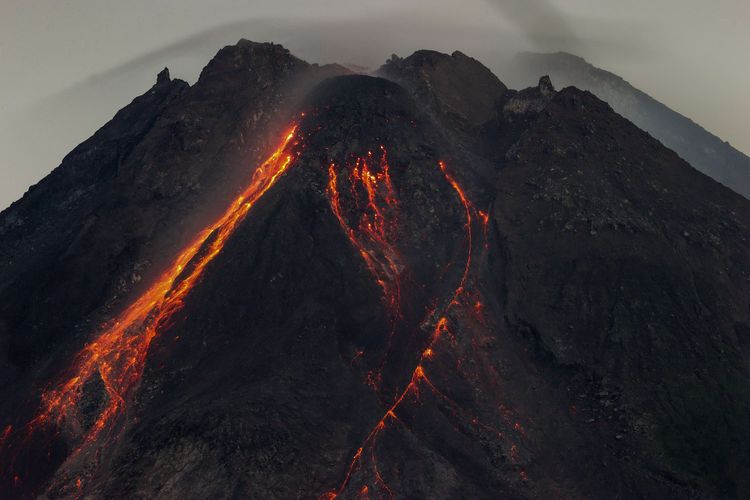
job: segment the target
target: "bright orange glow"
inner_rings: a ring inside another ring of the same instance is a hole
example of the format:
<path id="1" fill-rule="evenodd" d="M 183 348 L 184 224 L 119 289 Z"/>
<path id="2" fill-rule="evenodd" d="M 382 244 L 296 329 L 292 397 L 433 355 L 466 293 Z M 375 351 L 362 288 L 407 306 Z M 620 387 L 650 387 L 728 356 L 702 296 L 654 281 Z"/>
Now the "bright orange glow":
<path id="1" fill-rule="evenodd" d="M 86 430 L 78 450 L 94 441 L 106 429 L 110 431 L 118 416 L 122 414 L 128 396 L 141 377 L 151 342 L 161 329 L 169 325 L 174 314 L 182 308 L 184 300 L 199 280 L 210 262 L 220 253 L 226 242 L 250 210 L 290 166 L 292 158 L 289 148 L 296 135 L 297 126 L 292 126 L 275 152 L 256 169 L 247 188 L 231 205 L 216 222 L 205 228 L 179 255 L 170 267 L 158 280 L 90 342 L 77 355 L 71 375 L 56 386 L 42 394 L 42 408 L 38 415 L 29 425 L 30 432 L 41 426 L 52 423 L 60 426 L 66 421 L 74 420 L 78 417 L 84 384 L 98 377 L 104 385 L 108 398 L 90 429 Z"/>
<path id="2" fill-rule="evenodd" d="M 381 148 L 382 156 L 379 162 L 379 171 L 373 171 L 373 159 L 371 151 L 366 158 L 357 158 L 353 165 L 348 165 L 349 174 L 348 179 L 355 212 L 361 215 L 356 226 L 350 225 L 342 210 L 338 176 L 334 164 L 329 165 L 329 175 L 328 192 L 330 205 L 340 225 L 353 245 L 358 251 L 383 291 L 385 301 L 395 317 L 398 313 L 400 305 L 400 285 L 399 276 L 402 268 L 401 259 L 395 245 L 395 236 L 397 208 L 398 204 L 391 180 L 385 147 Z"/>
<path id="3" fill-rule="evenodd" d="M 463 190 L 454 178 L 448 172 L 446 168 L 445 163 L 441 161 L 439 166 L 446 179 L 457 193 L 465 210 L 466 220 L 465 224 L 467 245 L 468 245 L 467 258 L 465 263 L 464 272 L 458 287 L 454 293 L 451 303 L 457 305 L 458 298 L 464 292 L 467 279 L 471 265 L 471 259 L 473 247 L 472 234 L 472 206 Z"/>
<path id="4" fill-rule="evenodd" d="M 288 132 L 274 153 L 256 169 L 247 188 L 215 222 L 200 232 L 150 288 L 109 324 L 78 354 L 69 376 L 42 394 L 42 409 L 27 427 L 30 433 L 45 425 L 79 424 L 84 385 L 98 378 L 104 387 L 107 397 L 92 426 L 84 432 L 74 454 L 116 429 L 134 389 L 141 379 L 149 349 L 154 338 L 172 323 L 175 313 L 181 310 L 188 295 L 251 209 L 288 169 L 294 160 L 291 151 L 298 130 L 295 125 Z M 475 208 L 458 182 L 442 161 L 437 166 L 463 208 L 461 221 L 465 232 L 459 250 L 466 259 L 445 266 L 457 282 L 451 292 L 432 298 L 423 324 L 430 325 L 428 338 L 420 337 L 422 352 L 400 375 L 404 385 L 383 404 L 382 413 L 351 456 L 338 487 L 323 494 L 321 498 L 332 500 L 345 492 L 358 498 L 396 497 L 381 473 L 377 457 L 378 440 L 394 427 L 403 426 L 408 404 L 426 404 L 420 392 L 433 396 L 454 415 L 505 441 L 504 432 L 480 421 L 478 416 L 462 408 L 440 389 L 439 367 L 457 345 L 463 319 L 470 319 L 472 324 L 483 323 L 483 295 L 475 288 L 472 271 L 485 254 L 473 245 L 481 227 L 487 249 L 488 214 Z M 327 198 L 339 225 L 378 286 L 390 318 L 390 332 L 386 351 L 390 350 L 397 322 L 401 318 L 402 278 L 405 262 L 398 249 L 399 202 L 391 176 L 386 149 L 381 146 L 378 159 L 370 152 L 343 166 L 328 165 Z M 375 390 L 379 390 L 386 353 L 378 368 L 368 372 L 365 382 Z M 349 362 L 351 367 L 360 367 L 365 356 L 364 350 L 356 350 Z M 520 437 L 526 437 L 522 425 L 514 419 L 509 421 Z M 0 434 L 0 449 L 13 430 L 9 425 Z M 510 446 L 511 460 L 516 463 L 519 455 L 517 445 Z M 456 366 L 472 365 L 456 355 Z M 79 477 L 74 483 L 80 491 L 84 483 Z M 526 480 L 526 473 L 520 469 L 521 479 Z"/>

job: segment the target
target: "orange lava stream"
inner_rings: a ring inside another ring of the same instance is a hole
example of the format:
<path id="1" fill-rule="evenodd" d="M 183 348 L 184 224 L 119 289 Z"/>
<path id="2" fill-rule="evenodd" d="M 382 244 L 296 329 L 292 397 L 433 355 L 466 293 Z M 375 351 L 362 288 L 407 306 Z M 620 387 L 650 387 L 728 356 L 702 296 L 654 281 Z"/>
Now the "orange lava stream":
<path id="1" fill-rule="evenodd" d="M 292 163 L 292 156 L 288 149 L 298 131 L 295 124 L 287 132 L 282 142 L 270 157 L 257 167 L 248 186 L 216 222 L 202 230 L 192 243 L 183 250 L 166 272 L 77 355 L 71 375 L 55 387 L 43 393 L 40 413 L 28 424 L 29 434 L 42 426 L 53 423 L 60 427 L 66 422 L 75 422 L 84 391 L 84 384 L 99 377 L 108 396 L 93 425 L 83 432 L 82 442 L 76 451 L 95 441 L 104 429 L 111 429 L 118 415 L 123 413 L 128 395 L 141 378 L 150 344 L 162 328 L 168 325 L 172 316 L 182 308 L 184 300 L 201 277 L 209 263 L 220 253 L 226 242 L 254 205 L 276 182 Z"/>
<path id="2" fill-rule="evenodd" d="M 382 290 L 384 301 L 390 313 L 391 329 L 388 341 L 388 349 L 400 315 L 401 299 L 401 284 L 400 275 L 403 268 L 402 261 L 395 244 L 396 219 L 398 204 L 390 175 L 386 149 L 381 146 L 382 155 L 378 165 L 379 171 L 374 169 L 374 160 L 371 152 L 364 158 L 357 158 L 352 165 L 347 165 L 349 172 L 348 180 L 355 211 L 360 216 L 356 226 L 350 225 L 342 209 L 338 175 L 334 164 L 330 164 L 328 170 L 329 179 L 327 192 L 331 208 L 345 234 L 363 259 L 368 269 Z M 368 374 L 368 384 L 376 389 L 380 381 L 380 372 L 385 361 L 384 355 L 377 372 Z M 360 357 L 363 353 L 359 352 L 355 357 Z"/>
<path id="3" fill-rule="evenodd" d="M 395 222 L 388 219 L 385 213 L 386 208 L 381 206 L 382 201 L 395 212 L 397 203 L 390 175 L 385 149 L 382 147 L 382 157 L 380 163 L 380 172 L 374 172 L 371 167 L 372 153 L 366 158 L 357 158 L 353 166 L 349 168 L 349 178 L 350 188 L 357 212 L 362 213 L 356 230 L 349 225 L 342 211 L 338 183 L 338 178 L 334 164 L 329 165 L 329 177 L 328 192 L 331 208 L 348 237 L 360 254 L 379 285 L 383 290 L 385 301 L 396 316 L 400 301 L 400 288 L 399 275 L 402 267 L 401 260 L 394 244 L 392 230 Z M 360 190 L 364 190 L 366 201 L 361 200 Z"/>
<path id="4" fill-rule="evenodd" d="M 458 305 L 458 298 L 464 292 L 466 283 L 470 269 L 473 249 L 472 232 L 472 217 L 471 215 L 473 206 L 460 186 L 455 179 L 448 173 L 444 162 L 440 161 L 439 166 L 446 179 L 457 193 L 465 210 L 466 220 L 465 226 L 466 230 L 466 235 L 468 250 L 463 274 L 458 286 L 455 291 L 449 307 L 454 305 Z"/>
<path id="5" fill-rule="evenodd" d="M 460 305 L 459 299 L 464 292 L 470 269 L 473 249 L 472 236 L 472 216 L 473 206 L 456 180 L 448 173 L 444 163 L 439 161 L 439 167 L 448 182 L 457 194 L 465 210 L 466 221 L 464 226 L 466 231 L 467 255 L 462 275 L 449 303 L 438 318 L 427 345 L 422 352 L 418 361 L 405 388 L 401 391 L 379 420 L 366 436 L 350 461 L 343 480 L 337 489 L 325 493 L 319 498 L 331 500 L 336 498 L 345 491 L 358 467 L 362 465 L 364 451 L 369 450 L 374 466 L 375 482 L 389 497 L 394 498 L 393 492 L 383 479 L 378 469 L 374 448 L 379 435 L 385 430 L 389 421 L 398 421 L 397 411 L 405 402 L 409 395 L 419 396 L 419 387 L 423 384 L 442 398 L 451 401 L 448 397 L 443 395 L 428 378 L 425 372 L 425 363 L 434 356 L 436 346 L 444 334 L 452 335 L 448 328 L 448 314 L 453 307 Z M 328 171 L 335 184 L 335 173 L 332 164 Z M 369 488 L 365 485 L 360 492 L 369 492 Z M 352 235 L 349 239 L 356 240 L 356 236 Z"/>

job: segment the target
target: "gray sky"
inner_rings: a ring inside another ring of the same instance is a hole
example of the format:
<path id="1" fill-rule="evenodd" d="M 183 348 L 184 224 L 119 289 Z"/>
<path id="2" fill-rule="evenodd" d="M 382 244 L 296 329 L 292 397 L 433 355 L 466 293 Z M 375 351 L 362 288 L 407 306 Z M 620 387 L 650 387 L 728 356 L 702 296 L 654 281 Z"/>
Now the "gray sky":
<path id="1" fill-rule="evenodd" d="M 200 70 L 220 47 L 241 38 L 282 43 L 295 54 L 311 62 L 342 62 L 378 67 L 392 52 L 404 56 L 421 47 L 450 52 L 458 49 L 479 59 L 506 80 L 500 69 L 509 56 L 520 50 L 550 51 L 565 50 L 580 55 L 596 65 L 619 74 L 638 87 L 746 152 L 750 152 L 750 96 L 750 64 L 746 63 L 750 40 L 750 1 L 746 0 L 369 0 L 170 0 L 0 0 L 0 210 L 22 195 L 24 191 L 58 165 L 63 156 L 102 125 L 121 107 L 151 86 L 159 69 L 168 66 L 172 74 L 193 84 Z"/>

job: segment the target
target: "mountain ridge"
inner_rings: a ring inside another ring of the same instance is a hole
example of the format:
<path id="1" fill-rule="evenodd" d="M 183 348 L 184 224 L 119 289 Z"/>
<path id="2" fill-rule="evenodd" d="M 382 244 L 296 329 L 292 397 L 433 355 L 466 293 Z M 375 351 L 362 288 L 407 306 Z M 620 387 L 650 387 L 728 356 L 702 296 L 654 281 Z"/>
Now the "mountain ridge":
<path id="1" fill-rule="evenodd" d="M 573 85 L 592 92 L 607 102 L 618 112 L 674 150 L 696 168 L 746 197 L 750 197 L 750 158 L 691 119 L 670 108 L 644 92 L 636 88 L 620 76 L 592 65 L 581 57 L 566 52 L 544 53 L 525 52 L 517 55 L 507 69 L 520 81 L 527 81 L 541 74 L 549 74 L 556 83 L 563 86 Z"/>

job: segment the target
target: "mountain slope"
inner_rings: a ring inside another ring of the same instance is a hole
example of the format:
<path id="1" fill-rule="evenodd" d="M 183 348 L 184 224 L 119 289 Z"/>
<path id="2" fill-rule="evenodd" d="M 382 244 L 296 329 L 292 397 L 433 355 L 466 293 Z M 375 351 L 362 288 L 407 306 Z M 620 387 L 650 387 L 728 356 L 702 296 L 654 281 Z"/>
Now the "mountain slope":
<path id="1" fill-rule="evenodd" d="M 747 201 L 689 167 L 686 163 L 589 94 L 569 88 L 557 94 L 509 154 L 509 162 L 500 174 L 493 214 L 501 244 L 495 266 L 509 328 L 530 341 L 536 355 L 572 378 L 567 390 L 573 420 L 589 422 L 586 436 L 612 448 L 622 461 L 617 475 L 610 477 L 611 496 L 661 496 L 642 480 L 628 477 L 636 463 L 657 477 L 681 480 L 719 497 L 741 497 L 748 488 L 741 471 L 748 467 L 748 433 L 743 428 L 749 411 L 747 329 L 750 266 L 747 237 L 749 212 Z M 586 464 L 582 481 L 596 473 Z"/>
<path id="2" fill-rule="evenodd" d="M 97 311 L 106 317 L 113 306 L 154 278 L 160 266 L 176 252 L 206 220 L 224 208 L 212 201 L 235 193 L 249 163 L 255 162 L 287 119 L 283 108 L 297 87 L 329 75 L 326 69 L 309 66 L 278 45 L 245 42 L 222 50 L 206 68 L 193 88 L 163 72 L 155 86 L 121 111 L 95 135 L 66 156 L 61 165 L 2 214 L 0 254 L 1 340 L 7 347 L 0 372 L 5 388 L 14 377 L 23 377 L 25 368 L 44 359 L 50 350 L 75 334 L 76 325 L 84 319 L 98 321 Z M 185 215 L 198 212 L 197 218 Z"/>
<path id="3" fill-rule="evenodd" d="M 154 87 L 128 105 L 92 137 L 73 150 L 53 172 L 2 213 L 0 249 L 0 346 L 0 377 L 4 419 L 15 413 L 13 420 L 35 408 L 27 408 L 28 394 L 48 385 L 48 379 L 68 366 L 76 350 L 103 324 L 154 281 L 178 250 L 194 238 L 194 233 L 224 209 L 222 201 L 236 194 L 248 175 L 248 167 L 259 160 L 288 121 L 289 109 L 311 85 L 330 75 L 348 72 L 339 68 L 311 66 L 278 45 L 243 41 L 220 50 L 192 87 L 161 72 Z"/>
<path id="4" fill-rule="evenodd" d="M 567 53 L 560 52 L 550 54 L 524 53 L 517 55 L 508 69 L 516 81 L 523 82 L 533 81 L 541 75 L 549 75 L 559 87 L 573 86 L 590 91 L 611 105 L 616 111 L 661 141 L 699 170 L 750 199 L 750 158 L 684 116 L 674 111 L 631 85 L 620 77 L 592 65 L 581 58 Z"/>
<path id="5" fill-rule="evenodd" d="M 557 93 L 545 77 L 533 88 L 512 92 L 471 57 L 423 51 L 386 64 L 376 77 L 353 75 L 322 79 L 340 69 L 306 65 L 277 46 L 243 42 L 221 50 L 194 88 L 178 84 L 177 95 L 145 109 L 173 115 L 173 128 L 191 123 L 192 95 L 206 96 L 213 151 L 236 151 L 236 141 L 250 141 L 242 124 L 267 109 L 254 124 L 256 154 L 211 155 L 142 138 L 130 168 L 141 172 L 151 155 L 161 155 L 159 174 L 116 186 L 125 190 L 117 205 L 98 204 L 85 248 L 111 249 L 110 223 L 133 232 L 144 219 L 121 219 L 122 210 L 142 205 L 141 189 L 174 187 L 184 169 L 216 169 L 216 185 L 205 198 L 147 197 L 166 221 L 185 220 L 156 247 L 157 230 L 144 235 L 137 251 L 150 256 L 140 285 L 112 300 L 116 273 L 82 265 L 92 257 L 73 247 L 79 275 L 101 284 L 97 291 L 77 290 L 86 300 L 112 303 L 69 314 L 79 334 L 63 336 L 51 327 L 28 339 L 20 326 L 42 322 L 56 310 L 49 304 L 27 315 L 21 307 L 3 310 L 5 348 L 9 400 L 0 407 L 0 491 L 16 497 L 169 498 L 341 498 L 742 497 L 748 494 L 750 391 L 749 202 L 699 172 L 592 95 L 570 87 Z M 47 258 L 57 267 L 69 245 L 65 236 L 80 214 L 56 215 L 59 234 L 48 229 Z M 12 304 L 35 302 L 45 278 L 26 271 L 25 287 L 16 279 L 3 280 Z M 20 232 L 4 247 L 11 262 L 36 262 Z M 45 213 L 44 200 L 28 196 L 18 204 L 30 213 Z M 94 200 L 112 195 L 115 187 L 98 181 L 89 188 Z M 22 342 L 35 354 L 19 360 L 8 347 Z M 51 191 L 75 189 L 51 177 L 44 181 Z M 275 67 L 274 79 L 248 77 Z M 1 215 L 12 222 L 19 209 L 16 205 Z"/>

